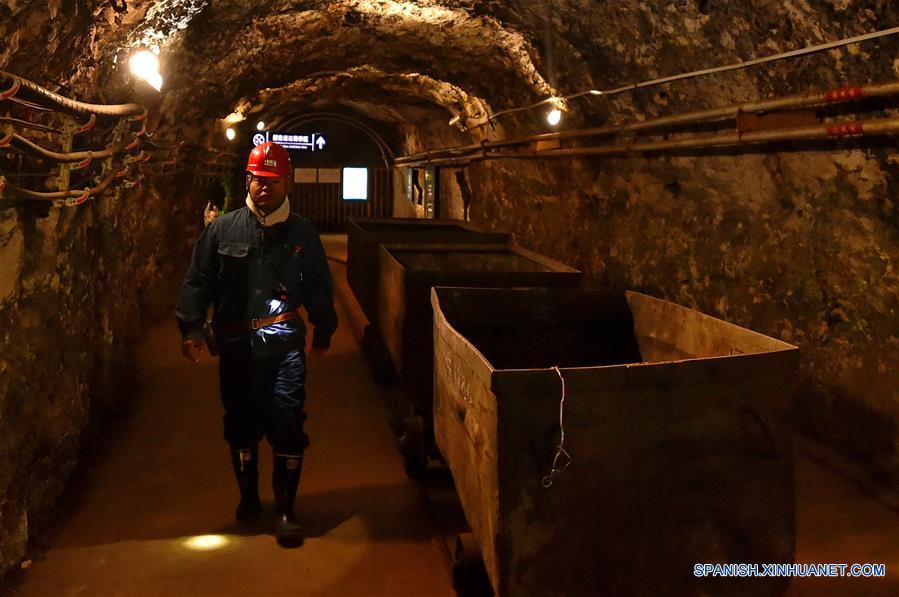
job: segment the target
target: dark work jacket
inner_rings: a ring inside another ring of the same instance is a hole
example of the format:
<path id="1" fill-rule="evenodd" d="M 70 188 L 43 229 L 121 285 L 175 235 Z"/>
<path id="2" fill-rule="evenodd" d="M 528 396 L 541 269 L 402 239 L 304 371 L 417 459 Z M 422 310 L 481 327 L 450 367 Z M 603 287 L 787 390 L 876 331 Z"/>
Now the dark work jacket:
<path id="1" fill-rule="evenodd" d="M 175 314 L 184 339 L 202 340 L 202 329 L 210 303 L 214 308 L 213 322 L 249 321 L 305 307 L 310 322 L 314 327 L 313 346 L 326 348 L 337 325 L 337 316 L 333 304 L 333 287 L 326 256 L 317 231 L 309 221 L 292 213 L 285 222 L 265 228 L 250 210 L 245 207 L 215 218 L 203 231 L 195 245 L 192 260 L 177 300 Z M 258 357 L 276 356 L 305 347 L 305 329 L 300 318 L 272 325 L 240 336 L 218 338 L 222 356 L 244 351 L 248 340 L 252 355 Z M 279 282 L 286 287 L 287 300 L 282 300 L 278 293 Z"/>

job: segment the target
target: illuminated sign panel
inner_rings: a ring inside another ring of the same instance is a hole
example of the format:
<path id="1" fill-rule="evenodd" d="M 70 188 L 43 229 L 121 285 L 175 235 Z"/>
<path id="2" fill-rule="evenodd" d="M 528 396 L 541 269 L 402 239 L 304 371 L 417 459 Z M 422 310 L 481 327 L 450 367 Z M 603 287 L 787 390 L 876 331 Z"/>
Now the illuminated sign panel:
<path id="1" fill-rule="evenodd" d="M 343 170 L 343 200 L 367 200 L 368 196 L 368 172 L 367 168 L 345 167 Z"/>
<path id="2" fill-rule="evenodd" d="M 326 136 L 320 133 L 284 133 L 269 131 L 262 133 L 258 133 L 253 136 L 253 142 L 256 147 L 264 142 L 271 141 L 277 143 L 288 149 L 311 151 L 324 151 L 327 145 L 327 140 Z"/>

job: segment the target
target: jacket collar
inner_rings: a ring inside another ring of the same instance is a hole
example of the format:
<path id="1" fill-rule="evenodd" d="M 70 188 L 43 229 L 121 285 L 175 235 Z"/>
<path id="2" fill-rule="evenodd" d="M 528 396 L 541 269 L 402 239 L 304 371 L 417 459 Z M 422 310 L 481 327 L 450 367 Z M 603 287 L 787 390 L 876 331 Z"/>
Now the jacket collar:
<path id="1" fill-rule="evenodd" d="M 253 202 L 248 192 L 245 200 L 247 207 L 260 223 L 265 227 L 269 227 L 283 222 L 287 220 L 290 214 L 290 209 L 289 198 L 286 197 L 282 204 L 272 212 L 266 215 L 261 212 Z"/>

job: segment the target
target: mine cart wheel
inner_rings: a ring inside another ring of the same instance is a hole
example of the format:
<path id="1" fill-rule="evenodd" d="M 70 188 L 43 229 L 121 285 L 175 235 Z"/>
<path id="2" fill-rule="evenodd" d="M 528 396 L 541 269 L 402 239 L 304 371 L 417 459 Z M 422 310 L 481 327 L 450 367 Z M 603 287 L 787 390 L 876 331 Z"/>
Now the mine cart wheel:
<path id="1" fill-rule="evenodd" d="M 427 456 L 425 444 L 424 424 L 421 418 L 417 416 L 405 418 L 405 429 L 400 439 L 400 448 L 403 459 L 405 472 L 410 478 L 417 479 L 422 477 L 427 467 Z"/>
<path id="2" fill-rule="evenodd" d="M 453 587 L 458 597 L 488 597 L 494 594 L 486 570 L 481 553 L 471 533 L 464 533 L 457 538 L 456 546 L 452 568 Z"/>

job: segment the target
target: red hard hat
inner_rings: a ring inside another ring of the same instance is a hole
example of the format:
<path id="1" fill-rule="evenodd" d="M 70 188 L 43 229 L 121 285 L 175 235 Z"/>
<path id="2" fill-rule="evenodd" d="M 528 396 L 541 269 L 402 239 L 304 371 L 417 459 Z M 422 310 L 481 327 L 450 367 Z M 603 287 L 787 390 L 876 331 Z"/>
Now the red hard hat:
<path id="1" fill-rule="evenodd" d="M 256 176 L 263 177 L 270 177 L 289 176 L 291 173 L 291 164 L 289 155 L 286 149 L 282 146 L 273 142 L 265 142 L 255 147 L 250 153 L 247 164 L 246 171 Z"/>

